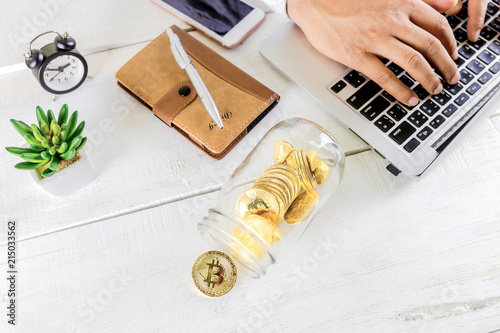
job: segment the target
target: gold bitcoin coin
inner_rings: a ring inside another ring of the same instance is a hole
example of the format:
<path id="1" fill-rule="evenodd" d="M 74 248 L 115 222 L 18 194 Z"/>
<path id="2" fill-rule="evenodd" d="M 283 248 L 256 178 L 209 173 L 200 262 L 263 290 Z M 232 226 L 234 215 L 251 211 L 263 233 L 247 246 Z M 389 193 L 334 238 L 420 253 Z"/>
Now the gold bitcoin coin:
<path id="1" fill-rule="evenodd" d="M 318 201 L 319 197 L 318 193 L 314 190 L 304 192 L 296 198 L 287 211 L 284 216 L 285 221 L 289 224 L 297 224 L 305 220 L 312 211 L 316 205 Z"/>
<path id="2" fill-rule="evenodd" d="M 307 153 L 306 158 L 308 162 L 311 172 L 315 172 L 314 171 L 317 167 L 319 161 L 320 161 L 316 156 L 316 151 L 312 150 Z"/>
<path id="3" fill-rule="evenodd" d="M 322 160 L 317 157 L 316 156 L 316 152 L 314 151 L 309 151 L 306 157 L 309 164 L 311 170 L 318 185 L 322 185 L 327 178 L 329 174 L 330 169 Z"/>
<path id="4" fill-rule="evenodd" d="M 278 140 L 276 143 L 273 157 L 273 161 L 277 164 L 281 164 L 285 162 L 286 159 L 290 154 L 293 150 L 293 146 L 288 142 L 284 140 Z"/>
<path id="5" fill-rule="evenodd" d="M 256 257 L 259 258 L 263 256 L 266 251 L 261 244 L 268 248 L 271 244 L 280 240 L 281 238 L 281 232 L 274 226 L 273 222 L 268 220 L 262 216 L 253 214 L 246 214 L 242 220 L 246 226 L 246 230 L 242 228 L 238 227 L 233 228 L 231 235 L 240 243 L 233 246 L 236 253 L 240 253 L 239 249 L 240 245 L 244 247 Z"/>
<path id="6" fill-rule="evenodd" d="M 280 207 L 277 200 L 274 195 L 264 190 L 260 189 L 250 189 L 242 193 L 242 194 L 238 200 L 236 206 L 236 212 L 239 217 L 243 217 L 247 211 L 258 209 L 267 209 L 273 213 L 279 216 L 281 212 L 280 211 Z"/>
<path id="7" fill-rule="evenodd" d="M 256 189 L 262 190 L 272 195 L 276 200 L 279 209 L 274 211 L 277 216 L 277 220 L 281 221 L 282 218 L 288 207 L 286 207 L 286 199 L 283 194 L 282 192 L 271 185 L 265 184 L 258 182 L 252 189 Z"/>
<path id="8" fill-rule="evenodd" d="M 292 153 L 296 167 L 297 173 L 299 174 L 300 180 L 304 190 L 310 190 L 316 188 L 316 183 L 313 177 L 306 159 L 306 155 L 302 149 L 295 149 Z"/>
<path id="9" fill-rule="evenodd" d="M 330 169 L 329 168 L 321 159 L 313 173 L 314 176 L 318 184 L 318 185 L 322 185 L 327 178 L 329 174 Z"/>
<path id="10" fill-rule="evenodd" d="M 288 183 L 288 187 L 293 191 L 292 195 L 294 199 L 301 187 L 300 183 L 300 179 L 298 175 L 297 171 L 286 165 L 281 165 L 277 164 L 270 167 L 261 175 L 266 176 L 272 175 L 274 177 L 278 177 Z"/>
<path id="11" fill-rule="evenodd" d="M 235 284 L 237 279 L 237 269 L 232 259 L 225 253 L 218 251 L 208 251 L 199 256 L 195 261 L 192 268 L 192 278 L 197 288 L 204 294 L 211 297 L 216 297 L 221 296 L 229 292 Z"/>

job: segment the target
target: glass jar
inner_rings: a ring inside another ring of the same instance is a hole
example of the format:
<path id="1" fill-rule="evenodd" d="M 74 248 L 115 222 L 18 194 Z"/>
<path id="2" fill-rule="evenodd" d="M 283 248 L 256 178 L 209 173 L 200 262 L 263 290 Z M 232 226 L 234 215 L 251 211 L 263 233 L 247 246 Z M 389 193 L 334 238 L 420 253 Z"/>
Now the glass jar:
<path id="1" fill-rule="evenodd" d="M 275 262 L 279 253 L 288 247 L 300 237 L 308 226 L 316 213 L 330 198 L 338 187 L 343 175 L 345 156 L 333 136 L 317 124 L 302 118 L 292 118 L 278 123 L 268 132 L 236 170 L 220 191 L 216 205 L 209 212 L 198 225 L 198 230 L 206 242 L 228 254 L 236 263 L 239 270 L 252 277 L 258 278 L 265 274 L 269 265 Z"/>

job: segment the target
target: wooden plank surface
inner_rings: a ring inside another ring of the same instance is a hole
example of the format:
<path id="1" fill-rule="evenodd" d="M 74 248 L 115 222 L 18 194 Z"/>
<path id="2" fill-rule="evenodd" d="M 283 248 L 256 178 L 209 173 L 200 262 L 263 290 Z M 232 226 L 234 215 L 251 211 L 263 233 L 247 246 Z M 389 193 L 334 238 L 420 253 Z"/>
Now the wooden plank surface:
<path id="1" fill-rule="evenodd" d="M 230 294 L 218 299 L 203 298 L 194 287 L 189 274 L 193 260 L 208 248 L 197 233 L 196 225 L 215 202 L 217 193 L 202 195 L 163 206 L 19 242 L 19 327 L 20 331 L 81 332 L 196 332 L 202 330 L 232 332 L 366 332 L 489 332 L 500 328 L 500 233 L 499 218 L 500 176 L 498 172 L 499 134 L 491 122 L 486 122 L 442 166 L 420 182 L 406 182 L 387 176 L 380 159 L 371 151 L 347 157 L 345 178 L 328 207 L 323 207 L 310 227 L 293 248 L 282 254 L 264 277 L 258 280 L 242 276 Z M 18 229 L 21 233 L 28 221 L 19 219 Z M 0 322 L 3 331 L 9 332 L 4 320 Z M 0 289 L 5 290 L 6 280 L 1 279 Z M 2 268 L 6 262 L 2 254 L 0 261 Z"/>

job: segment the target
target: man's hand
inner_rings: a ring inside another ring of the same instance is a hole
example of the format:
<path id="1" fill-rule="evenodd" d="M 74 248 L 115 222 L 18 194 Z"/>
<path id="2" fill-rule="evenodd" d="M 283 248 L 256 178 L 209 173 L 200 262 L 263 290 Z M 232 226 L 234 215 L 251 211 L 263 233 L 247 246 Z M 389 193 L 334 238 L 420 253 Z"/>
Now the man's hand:
<path id="1" fill-rule="evenodd" d="M 451 84 L 457 83 L 461 77 L 453 60 L 457 57 L 457 44 L 452 31 L 446 19 L 429 5 L 420 0 L 288 0 L 287 5 L 288 14 L 304 32 L 311 44 L 323 54 L 363 73 L 368 76 L 402 103 L 413 105 L 418 103 L 418 96 L 405 85 L 381 62 L 379 58 L 388 58 L 403 68 L 431 94 L 437 94 L 444 89 L 440 79 L 431 66 L 435 67 L 445 80 Z"/>

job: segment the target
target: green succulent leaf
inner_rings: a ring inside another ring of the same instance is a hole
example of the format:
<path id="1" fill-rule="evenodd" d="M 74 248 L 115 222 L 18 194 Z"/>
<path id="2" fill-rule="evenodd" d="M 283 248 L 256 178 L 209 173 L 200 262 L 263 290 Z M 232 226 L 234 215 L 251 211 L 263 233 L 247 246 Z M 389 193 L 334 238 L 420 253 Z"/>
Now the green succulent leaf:
<path id="1" fill-rule="evenodd" d="M 68 136 L 66 131 L 64 130 L 62 130 L 59 135 L 59 138 L 61 142 L 65 142 Z"/>
<path id="2" fill-rule="evenodd" d="M 43 137 L 44 137 L 41 132 L 37 125 L 36 124 L 32 124 L 31 126 L 31 130 L 32 134 L 38 141 L 42 141 Z"/>
<path id="3" fill-rule="evenodd" d="M 30 134 L 25 134 L 24 137 L 26 141 L 30 144 L 34 144 L 39 145 L 41 144 L 41 142 L 37 140 Z"/>
<path id="4" fill-rule="evenodd" d="M 68 150 L 68 146 L 67 142 L 64 142 L 57 148 L 56 149 L 59 154 L 63 154 L 64 153 Z"/>
<path id="5" fill-rule="evenodd" d="M 82 121 L 69 137 L 68 137 L 67 141 L 70 142 L 75 138 L 78 136 L 80 136 L 83 132 L 85 125 L 85 121 Z"/>
<path id="6" fill-rule="evenodd" d="M 77 152 L 81 150 L 85 145 L 87 142 L 87 137 L 83 137 L 83 138 L 79 146 L 76 150 Z"/>
<path id="7" fill-rule="evenodd" d="M 48 139 L 44 138 L 41 142 L 42 147 L 46 149 L 50 147 L 50 143 L 49 143 Z"/>
<path id="8" fill-rule="evenodd" d="M 31 129 L 28 125 L 21 121 L 13 119 L 9 120 L 19 134 L 20 133 L 23 136 L 27 134 L 31 134 Z"/>
<path id="9" fill-rule="evenodd" d="M 50 161 L 49 169 L 54 170 L 54 171 L 58 169 L 60 161 L 60 159 L 58 155 L 57 154 L 53 156 L 52 157 Z"/>
<path id="10" fill-rule="evenodd" d="M 50 132 L 51 133 L 53 133 L 54 129 L 56 125 L 57 124 L 55 120 L 52 120 L 51 124 L 50 122 L 50 128 L 49 126 Z"/>
<path id="11" fill-rule="evenodd" d="M 69 149 L 74 149 L 72 148 L 76 149 L 80 144 L 82 140 L 82 137 L 80 136 L 78 136 L 74 138 L 71 142 L 69 146 Z"/>
<path id="12" fill-rule="evenodd" d="M 56 146 L 59 146 L 60 142 L 58 137 L 54 135 L 52 138 L 52 144 Z"/>
<path id="13" fill-rule="evenodd" d="M 45 161 L 47 162 L 48 160 L 41 157 L 40 153 L 25 153 L 20 156 L 20 157 L 29 162 L 36 163 L 40 163 Z"/>
<path id="14" fill-rule="evenodd" d="M 74 111 L 69 119 L 67 127 L 65 129 L 68 134 L 68 136 L 70 136 L 77 126 L 78 116 L 78 111 Z"/>
<path id="15" fill-rule="evenodd" d="M 55 147 L 53 146 L 51 146 L 48 150 L 49 154 L 53 156 L 54 155 L 58 152 L 57 151 Z"/>
<path id="16" fill-rule="evenodd" d="M 66 124 L 68 117 L 69 112 L 68 105 L 64 103 L 60 110 L 58 117 L 58 125 L 61 126 L 65 124 Z"/>
<path id="17" fill-rule="evenodd" d="M 53 120 L 57 125 L 57 119 L 54 114 L 52 110 L 49 109 L 47 112 L 48 123 L 50 124 Z"/>
<path id="18" fill-rule="evenodd" d="M 50 134 L 50 130 L 47 124 L 46 123 L 42 123 L 41 127 L 39 128 L 41 128 L 41 132 L 44 136 L 48 136 Z"/>
<path id="19" fill-rule="evenodd" d="M 67 160 L 71 159 L 75 156 L 76 152 L 76 150 L 74 149 L 69 149 L 68 151 L 63 154 L 60 155 L 60 158 L 63 160 Z"/>
<path id="20" fill-rule="evenodd" d="M 34 152 L 30 149 L 26 148 L 10 147 L 6 147 L 5 149 L 10 153 L 17 156 L 20 156 L 25 153 L 32 153 Z"/>
<path id="21" fill-rule="evenodd" d="M 43 110 L 40 106 L 37 106 L 36 109 L 36 116 L 39 123 L 40 128 L 42 128 L 42 124 L 44 123 L 48 125 L 50 124 L 46 115 Z"/>
<path id="22" fill-rule="evenodd" d="M 45 178 L 53 176 L 56 172 L 55 170 L 50 170 L 52 169 L 48 168 L 46 169 L 41 172 L 41 176 L 45 177 Z"/>
<path id="23" fill-rule="evenodd" d="M 25 162 L 21 162 L 15 165 L 14 167 L 21 170 L 33 170 L 41 167 L 50 162 L 48 160 L 40 163 Z"/>
<path id="24" fill-rule="evenodd" d="M 44 151 L 40 153 L 40 156 L 45 160 L 50 160 L 52 156 L 46 151 Z"/>
<path id="25" fill-rule="evenodd" d="M 54 128 L 53 132 L 53 136 L 58 136 L 60 133 L 60 126 L 58 125 L 57 124 Z"/>
<path id="26" fill-rule="evenodd" d="M 45 149 L 42 145 L 34 144 L 30 144 L 30 149 L 34 151 L 35 152 L 41 152 L 45 150 Z"/>

